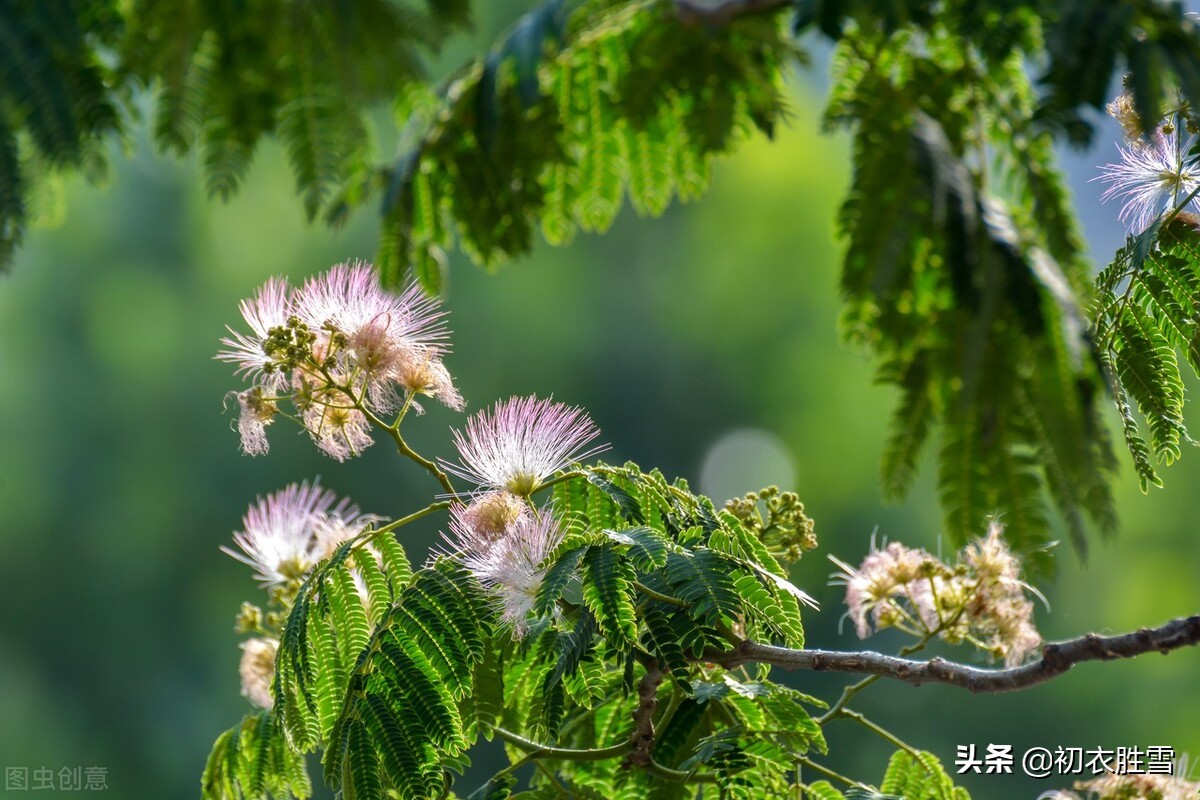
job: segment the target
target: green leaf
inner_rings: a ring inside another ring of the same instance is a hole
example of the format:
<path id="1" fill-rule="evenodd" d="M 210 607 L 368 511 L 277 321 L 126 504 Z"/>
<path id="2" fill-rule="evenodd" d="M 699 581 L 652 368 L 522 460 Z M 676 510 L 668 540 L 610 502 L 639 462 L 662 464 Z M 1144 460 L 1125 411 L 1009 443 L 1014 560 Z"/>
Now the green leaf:
<path id="1" fill-rule="evenodd" d="M 201 781 L 201 795 L 204 800 L 265 800 L 269 794 L 279 800 L 306 800 L 312 793 L 303 755 L 289 747 L 275 718 L 270 712 L 263 711 L 247 715 L 239 724 L 219 736 L 208 758 Z"/>
<path id="2" fill-rule="evenodd" d="M 891 758 L 883 780 L 880 785 L 880 791 L 905 798 L 928 798 L 928 800 L 970 800 L 966 791 L 955 786 L 937 758 L 930 753 L 921 751 L 915 757 L 908 752 L 902 750 L 896 752 Z"/>
<path id="3" fill-rule="evenodd" d="M 602 533 L 614 542 L 628 547 L 626 553 L 637 569 L 646 572 L 663 567 L 666 563 L 669 543 L 666 538 L 659 532 L 647 527 L 641 526 L 616 531 L 606 530 Z"/>
<path id="4" fill-rule="evenodd" d="M 540 616 L 547 616 L 556 608 L 557 604 L 580 565 L 589 548 L 589 545 L 580 545 L 555 555 L 546 571 L 535 598 L 534 611 Z"/>
<path id="5" fill-rule="evenodd" d="M 809 800 L 845 800 L 845 796 L 834 788 L 828 781 L 821 780 L 810 784 L 809 783 L 805 791 L 805 797 Z"/>
<path id="6" fill-rule="evenodd" d="M 584 602 L 595 617 L 603 634 L 612 646 L 618 646 L 622 643 L 631 643 L 637 639 L 637 625 L 632 595 L 634 576 L 633 567 L 616 546 L 591 545 L 584 556 L 583 596 Z"/>
<path id="7" fill-rule="evenodd" d="M 672 552 L 668 554 L 666 569 L 667 580 L 672 589 L 672 594 L 687 603 L 688 611 L 691 616 L 713 627 L 735 619 L 741 607 L 738 595 L 729 574 L 729 564 L 711 550 L 699 549 L 692 552 Z"/>

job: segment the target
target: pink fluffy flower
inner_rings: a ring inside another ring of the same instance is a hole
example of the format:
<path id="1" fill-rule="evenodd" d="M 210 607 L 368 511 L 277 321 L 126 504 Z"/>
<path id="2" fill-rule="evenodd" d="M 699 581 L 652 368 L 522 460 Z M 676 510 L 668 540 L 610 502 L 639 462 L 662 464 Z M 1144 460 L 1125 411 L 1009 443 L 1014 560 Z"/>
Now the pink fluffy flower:
<path id="1" fill-rule="evenodd" d="M 438 299 L 429 297 L 414 283 L 398 295 L 383 289 L 371 264 L 355 262 L 336 265 L 326 272 L 307 281 L 294 297 L 296 313 L 318 337 L 314 350 L 318 358 L 331 357 L 344 373 L 359 375 L 372 406 L 383 411 L 393 411 L 396 404 L 394 385 L 399 382 L 401 371 L 415 349 L 423 353 L 426 359 L 441 365 L 441 359 L 448 349 L 444 315 Z M 331 341 L 335 334 L 342 338 L 338 342 Z"/>
<path id="2" fill-rule="evenodd" d="M 502 620 L 512 626 L 518 635 L 523 633 L 545 575 L 541 565 L 562 540 L 564 533 L 559 522 L 547 507 L 537 514 L 516 512 L 502 534 L 478 525 L 478 519 L 468 508 L 451 515 L 450 536 L 445 537 L 453 555 L 495 596 L 500 608 Z"/>
<path id="3" fill-rule="evenodd" d="M 274 706 L 272 687 L 279 641 L 273 638 L 257 637 L 241 643 L 242 655 L 239 665 L 239 671 L 242 687 L 242 694 L 258 707 L 269 710 Z"/>
<path id="4" fill-rule="evenodd" d="M 461 412 L 465 406 L 465 401 L 453 383 L 452 377 L 435 350 L 430 348 L 415 346 L 402 348 L 396 369 L 395 380 L 404 389 L 413 395 L 422 395 L 434 398 L 449 408 Z M 413 402 L 418 413 L 422 412 L 420 405 Z"/>
<path id="5" fill-rule="evenodd" d="M 292 312 L 289 286 L 284 278 L 272 277 L 258 290 L 252 299 L 240 301 L 239 310 L 252 333 L 247 334 L 228 328 L 231 337 L 222 338 L 221 343 L 227 348 L 218 352 L 216 359 L 237 365 L 236 373 L 261 384 L 274 392 L 286 386 L 287 376 L 280 371 L 271 369 L 275 359 L 264 350 L 271 329 L 285 325 Z"/>
<path id="6" fill-rule="evenodd" d="M 881 614 L 888 608 L 887 604 L 893 596 L 904 593 L 905 587 L 918 581 L 922 574 L 923 566 L 931 561 L 931 556 L 923 550 L 910 548 L 894 541 L 879 550 L 872 541 L 871 550 L 857 569 L 831 556 L 831 560 L 843 571 L 834 580 L 846 586 L 846 602 L 850 619 L 854 622 L 857 635 L 864 639 L 872 632 L 869 615 L 874 615 L 877 626 Z M 925 596 L 922 592 L 915 600 L 923 600 Z M 928 616 L 922 612 L 921 616 L 924 620 Z"/>
<path id="7" fill-rule="evenodd" d="M 462 464 L 443 464 L 449 471 L 480 486 L 505 490 L 521 496 L 529 496 L 550 476 L 574 462 L 604 451 L 605 445 L 584 451 L 586 446 L 599 435 L 599 430 L 583 410 L 547 400 L 514 397 L 507 401 L 498 402 L 493 409 L 478 412 L 467 421 L 465 432 L 455 430 L 454 439 Z"/>
<path id="8" fill-rule="evenodd" d="M 243 452 L 251 456 L 264 455 L 270 450 L 265 428 L 272 423 L 277 410 L 276 402 L 265 397 L 261 387 L 256 386 L 243 392 L 234 392 L 230 395 L 235 397 L 240 409 L 238 427 Z"/>
<path id="9" fill-rule="evenodd" d="M 335 528 L 350 531 L 376 519 L 362 514 L 348 499 L 338 500 L 336 494 L 315 482 L 310 485 L 306 482 L 291 485 L 264 498 L 260 497 L 243 518 L 243 530 L 234 533 L 233 539 L 241 552 L 222 546 L 221 551 L 256 569 L 256 578 L 266 586 L 278 585 L 300 578 L 329 552 L 328 530 Z"/>
<path id="10" fill-rule="evenodd" d="M 339 393 L 327 392 L 305 409 L 302 415 L 303 422 L 314 442 L 322 452 L 340 462 L 359 455 L 362 451 L 374 443 L 369 420 L 361 411 L 349 405 L 349 400 Z"/>
<path id="11" fill-rule="evenodd" d="M 1119 216 L 1135 234 L 1143 231 L 1161 214 L 1182 202 L 1200 186 L 1200 171 L 1187 158 L 1193 141 L 1184 139 L 1177 125 L 1168 135 L 1158 131 L 1151 141 L 1134 140 L 1126 147 L 1118 146 L 1121 162 L 1101 166 L 1101 175 L 1094 179 L 1107 183 L 1108 187 L 1101 197 L 1102 203 L 1115 198 L 1123 201 Z"/>
<path id="12" fill-rule="evenodd" d="M 270 278 L 251 299 L 240 303 L 250 334 L 231 330 L 216 358 L 237 365 L 237 372 L 254 383 L 248 391 L 236 394 L 241 410 L 238 426 L 244 452 L 255 455 L 267 452 L 266 426 L 273 420 L 281 402 L 289 399 L 319 448 L 338 461 L 355 456 L 372 443 L 371 416 L 391 414 L 407 403 L 420 412 L 415 396 L 429 396 L 457 411 L 465 405 L 442 358 L 449 352 L 445 316 L 438 299 L 428 297 L 414 284 L 397 293 L 384 289 L 370 263 L 342 263 L 306 281 L 299 290 L 291 290 L 282 278 Z"/>

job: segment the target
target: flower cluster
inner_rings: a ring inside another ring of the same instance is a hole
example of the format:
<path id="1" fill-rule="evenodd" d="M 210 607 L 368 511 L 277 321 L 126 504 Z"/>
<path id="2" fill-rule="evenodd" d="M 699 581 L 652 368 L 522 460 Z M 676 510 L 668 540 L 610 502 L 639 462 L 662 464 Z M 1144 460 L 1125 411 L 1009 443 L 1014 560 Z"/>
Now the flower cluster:
<path id="1" fill-rule="evenodd" d="M 498 600 L 502 620 L 512 626 L 518 635 L 523 634 L 545 573 L 541 566 L 563 539 L 563 528 L 549 507 L 536 511 L 515 495 L 498 491 L 478 497 L 469 506 L 458 506 L 452 511 L 448 535 L 445 539 L 452 553 Z"/>
<path id="2" fill-rule="evenodd" d="M 273 637 L 256 637 L 243 642 L 240 646 L 243 651 L 239 666 L 239 673 L 241 680 L 242 694 L 258 707 L 270 710 L 274 704 L 271 684 L 274 674 L 279 641 Z"/>
<path id="3" fill-rule="evenodd" d="M 563 538 L 563 529 L 550 507 L 536 510 L 530 496 L 553 475 L 574 462 L 603 450 L 602 446 L 583 451 L 600 433 L 583 410 L 535 397 L 513 398 L 474 415 L 454 438 L 462 463 L 445 465 L 448 470 L 477 484 L 479 488 L 469 504 L 453 507 L 446 541 L 452 555 L 461 561 L 499 601 L 502 618 L 522 634 L 545 573 L 541 566 Z"/>
<path id="4" fill-rule="evenodd" d="M 239 307 L 250 333 L 231 330 L 216 358 L 236 365 L 238 373 L 253 383 L 249 389 L 235 393 L 240 410 L 238 427 L 244 452 L 255 456 L 268 451 L 265 429 L 280 414 L 279 401 L 290 399 L 298 418 L 323 452 L 340 461 L 356 455 L 372 443 L 371 425 L 374 418 L 412 407 L 420 412 L 417 395 L 429 396 L 458 411 L 465 404 L 442 360 L 449 350 L 444 314 L 437 299 L 425 296 L 416 284 L 397 294 L 384 290 L 370 264 L 357 262 L 337 265 L 293 290 L 284 279 L 272 278 Z"/>
<path id="5" fill-rule="evenodd" d="M 937 636 L 952 643 L 968 642 L 1015 667 L 1040 647 L 1042 639 L 1033 623 L 1033 606 L 1025 592 L 1037 592 L 1021 578 L 1020 562 L 1004 542 L 1001 525 L 993 521 L 986 536 L 965 548 L 953 568 L 921 549 L 909 548 L 895 541 L 878 550 L 875 545 L 857 569 L 837 559 L 832 559 L 842 571 L 834 580 L 846 586 L 847 613 L 861 639 L 875 631 L 894 626 L 920 638 Z"/>
<path id="6" fill-rule="evenodd" d="M 243 518 L 243 529 L 234 533 L 233 539 L 238 549 L 221 547 L 222 551 L 255 569 L 255 576 L 269 592 L 268 613 L 250 603 L 244 604 L 239 615 L 239 631 L 263 634 L 242 642 L 242 656 L 239 668 L 243 694 L 255 705 L 267 709 L 273 706 L 271 686 L 279 643 L 275 634 L 291 601 L 307 574 L 339 546 L 380 518 L 363 514 L 346 499 L 338 499 L 335 493 L 315 483 L 293 484 L 264 498 L 260 497 Z M 361 586 L 361 577 L 354 573 L 355 582 Z M 365 590 L 359 589 L 365 606 Z"/>
<path id="7" fill-rule="evenodd" d="M 1200 187 L 1200 171 L 1190 153 L 1196 138 L 1197 124 L 1181 112 L 1171 112 L 1148 140 L 1142 137 L 1142 123 L 1129 93 L 1125 92 L 1108 105 L 1108 113 L 1122 125 L 1126 139 L 1126 146 L 1118 146 L 1121 162 L 1104 165 L 1097 179 L 1109 185 L 1100 200 L 1118 199 L 1124 202 L 1118 217 L 1129 225 L 1131 232 L 1138 233 L 1146 229 L 1159 215 L 1178 206 L 1193 206 L 1197 203 L 1191 195 Z"/>

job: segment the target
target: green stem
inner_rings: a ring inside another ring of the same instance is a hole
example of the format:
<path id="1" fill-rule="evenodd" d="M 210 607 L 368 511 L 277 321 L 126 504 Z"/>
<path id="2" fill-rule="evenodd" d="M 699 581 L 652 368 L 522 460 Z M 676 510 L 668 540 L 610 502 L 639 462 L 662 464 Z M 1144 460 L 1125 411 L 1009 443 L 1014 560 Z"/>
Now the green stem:
<path id="1" fill-rule="evenodd" d="M 644 768 L 650 774 L 668 780 L 684 783 L 716 783 L 716 776 L 712 774 L 700 774 L 672 769 L 662 765 L 652 759 Z"/>
<path id="2" fill-rule="evenodd" d="M 492 726 L 492 730 L 501 738 L 517 747 L 530 753 L 534 759 L 542 758 L 560 760 L 587 761 L 601 761 L 624 755 L 631 748 L 628 740 L 606 748 L 590 749 L 560 748 L 541 744 L 525 738 L 520 735 L 497 726 Z"/>
<path id="3" fill-rule="evenodd" d="M 862 714 L 844 707 L 840 712 L 841 716 L 854 720 L 881 738 L 907 753 L 919 762 L 921 761 L 918 751 L 914 748 L 893 734 L 867 718 Z"/>
<path id="4" fill-rule="evenodd" d="M 446 509 L 453 505 L 453 501 L 438 501 L 419 510 L 376 529 L 369 529 L 360 534 L 365 537 L 372 537 L 376 535 L 393 531 L 437 511 Z"/>
<path id="5" fill-rule="evenodd" d="M 553 477 L 539 484 L 534 491 L 539 492 L 547 488 L 552 487 L 557 484 L 574 478 L 583 477 L 583 473 L 577 470 L 571 470 Z"/>
<path id="6" fill-rule="evenodd" d="M 633 584 L 636 589 L 653 599 L 672 605 L 679 607 L 689 607 L 686 602 L 678 598 L 668 595 L 659 592 L 646 586 L 640 582 L 635 580 Z"/>
<path id="7" fill-rule="evenodd" d="M 840 782 L 848 786 L 856 787 L 860 787 L 864 789 L 870 789 L 866 785 L 862 783 L 849 778 L 803 756 L 797 756 L 797 762 L 815 771 Z"/>
<path id="8" fill-rule="evenodd" d="M 356 396 L 349 384 L 345 385 L 337 383 L 326 369 L 321 365 L 320 371 L 331 387 L 340 391 L 352 401 L 354 408 L 362 413 L 370 423 L 384 431 L 394 440 L 400 453 L 414 461 L 433 475 L 455 502 L 462 503 L 461 499 L 450 482 L 448 476 L 435 462 L 425 458 L 408 446 L 399 430 L 399 424 L 412 399 L 412 394 L 408 393 L 404 407 L 392 424 L 386 423 L 365 405 L 362 396 Z"/>

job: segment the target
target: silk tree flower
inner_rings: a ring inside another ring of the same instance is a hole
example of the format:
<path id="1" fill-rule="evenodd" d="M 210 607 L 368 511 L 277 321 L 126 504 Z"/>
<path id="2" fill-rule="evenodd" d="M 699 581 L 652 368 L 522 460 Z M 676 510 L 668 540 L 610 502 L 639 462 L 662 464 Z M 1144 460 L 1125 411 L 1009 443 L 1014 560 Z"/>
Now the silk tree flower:
<path id="1" fill-rule="evenodd" d="M 302 420 L 311 437 L 320 450 L 340 463 L 358 455 L 365 449 L 374 443 L 369 420 L 361 411 L 350 405 L 351 401 L 343 393 L 331 390 L 323 390 L 318 398 L 307 404 L 302 414 Z"/>
<path id="2" fill-rule="evenodd" d="M 429 297 L 414 283 L 398 295 L 383 288 L 372 266 L 364 262 L 337 264 L 326 272 L 307 281 L 294 297 L 296 313 L 319 337 L 313 353 L 320 359 L 331 358 L 343 373 L 357 376 L 373 408 L 387 413 L 397 407 L 394 385 L 399 382 L 400 372 L 415 350 L 425 354 L 425 358 L 439 363 L 448 349 L 445 316 L 438 299 Z"/>
<path id="3" fill-rule="evenodd" d="M 271 689 L 279 643 L 275 638 L 257 637 L 241 643 L 242 655 L 239 665 L 239 673 L 241 680 L 241 693 L 258 707 L 269 710 L 273 707 L 274 699 Z"/>
<path id="4" fill-rule="evenodd" d="M 1172 766 L 1170 773 L 1149 774 L 1137 772 L 1113 772 L 1088 780 L 1075 782 L 1075 793 L 1061 790 L 1044 793 L 1037 800 L 1081 800 L 1080 791 L 1099 800 L 1115 800 L 1119 798 L 1133 800 L 1195 800 L 1200 794 L 1200 781 L 1193 780 L 1186 756 L 1180 756 Z"/>
<path id="5" fill-rule="evenodd" d="M 880 550 L 874 546 L 857 569 L 837 559 L 831 559 L 843 571 L 832 582 L 846 585 L 847 614 L 853 621 L 860 639 L 888 627 L 898 627 L 915 635 L 934 634 L 953 644 L 968 640 L 1011 667 L 1019 665 L 1040 647 L 1042 639 L 1033 623 L 1033 603 L 1024 595 L 1027 591 L 1041 598 L 1041 594 L 1021 579 L 1020 561 L 1003 540 L 1002 526 L 993 521 L 986 535 L 963 550 L 953 568 L 923 550 L 908 548 L 895 541 Z"/>
<path id="6" fill-rule="evenodd" d="M 518 514 L 499 536 L 488 527 L 473 527 L 481 518 L 471 514 L 469 509 L 451 515 L 450 535 L 443 537 L 451 549 L 451 557 L 456 557 L 496 599 L 500 610 L 502 621 L 512 626 L 518 636 L 523 635 L 539 589 L 545 577 L 545 570 L 540 566 L 563 539 L 564 531 L 549 507 L 536 514 L 531 512 Z"/>
<path id="7" fill-rule="evenodd" d="M 435 350 L 427 347 L 415 346 L 404 347 L 396 369 L 395 381 L 411 395 L 423 395 L 436 399 L 444 405 L 456 411 L 463 411 L 466 402 L 453 383 L 452 377 Z M 421 406 L 414 401 L 413 406 L 419 413 L 423 413 Z"/>
<path id="8" fill-rule="evenodd" d="M 461 543 L 473 542 L 472 549 L 479 550 L 502 537 L 513 526 L 519 521 L 530 514 L 529 506 L 519 497 L 507 491 L 494 491 L 478 496 L 468 505 L 455 505 L 451 511 L 452 524 L 459 531 L 459 539 Z"/>
<path id="9" fill-rule="evenodd" d="M 376 520 L 374 516 L 364 515 L 347 499 L 339 500 L 334 492 L 324 488 L 314 481 L 311 485 L 307 483 L 293 484 L 264 498 L 260 497 L 243 518 L 243 530 L 234 533 L 233 539 L 241 552 L 222 546 L 221 551 L 256 569 L 255 577 L 265 586 L 276 586 L 301 578 L 330 551 L 328 531 L 335 526 L 347 531 Z"/>
<path id="10" fill-rule="evenodd" d="M 265 351 L 271 329 L 285 326 L 292 313 L 291 294 L 286 279 L 272 277 L 258 290 L 253 298 L 239 302 L 239 310 L 252 333 L 246 334 L 227 327 L 232 337 L 223 337 L 220 342 L 227 348 L 217 352 L 216 360 L 237 364 L 236 373 L 261 385 L 274 393 L 286 388 L 288 380 L 287 375 L 274 368 L 275 358 Z"/>
<path id="11" fill-rule="evenodd" d="M 233 392 L 229 395 L 236 398 L 240 410 L 238 428 L 243 452 L 250 456 L 265 455 L 269 450 L 269 443 L 266 436 L 265 426 L 271 424 L 278 409 L 275 401 L 264 396 L 262 387 L 256 386 L 243 392 Z"/>
<path id="12" fill-rule="evenodd" d="M 894 624 L 897 620 L 888 616 L 898 613 L 890 601 L 895 597 L 909 599 L 918 612 L 922 621 L 926 621 L 932 611 L 936 628 L 936 609 L 928 605 L 929 594 L 916 587 L 921 583 L 928 583 L 922 577 L 935 559 L 924 550 L 909 548 L 897 542 L 888 543 L 883 549 L 877 549 L 873 540 L 871 550 L 857 569 L 831 555 L 831 559 L 843 572 L 835 576 L 834 582 L 846 587 L 846 602 L 849 617 L 854 622 L 858 638 L 865 638 L 873 631 L 868 618 L 873 617 L 876 630 Z"/>
<path id="13" fill-rule="evenodd" d="M 549 477 L 573 463 L 603 451 L 607 445 L 584 450 L 585 446 L 599 435 L 599 430 L 584 410 L 533 396 L 498 402 L 492 410 L 481 410 L 467 421 L 464 432 L 454 431 L 454 440 L 462 464 L 442 463 L 447 470 L 482 487 L 505 490 L 527 498 Z"/>
<path id="14" fill-rule="evenodd" d="M 966 548 L 961 559 L 969 568 L 978 587 L 966 606 L 970 624 L 992 649 L 1009 667 L 1021 664 L 1028 655 L 1040 647 L 1042 639 L 1033 623 L 1033 603 L 1024 596 L 1027 590 L 1046 603 L 1045 597 L 1021 578 L 1020 560 L 1009 548 L 1002 535 L 1003 527 L 993 520 L 986 536 Z"/>
<path id="15" fill-rule="evenodd" d="M 1109 185 L 1101 197 L 1103 203 L 1115 198 L 1124 201 L 1118 216 L 1134 234 L 1144 231 L 1160 214 L 1175 207 L 1200 186 L 1200 171 L 1187 158 L 1195 137 L 1184 138 L 1177 124 L 1170 133 L 1156 132 L 1150 141 L 1134 140 L 1126 146 L 1118 146 L 1121 163 L 1110 163 L 1101 167 L 1101 174 L 1092 180 L 1099 180 Z M 1195 197 L 1187 205 L 1195 205 Z"/>

